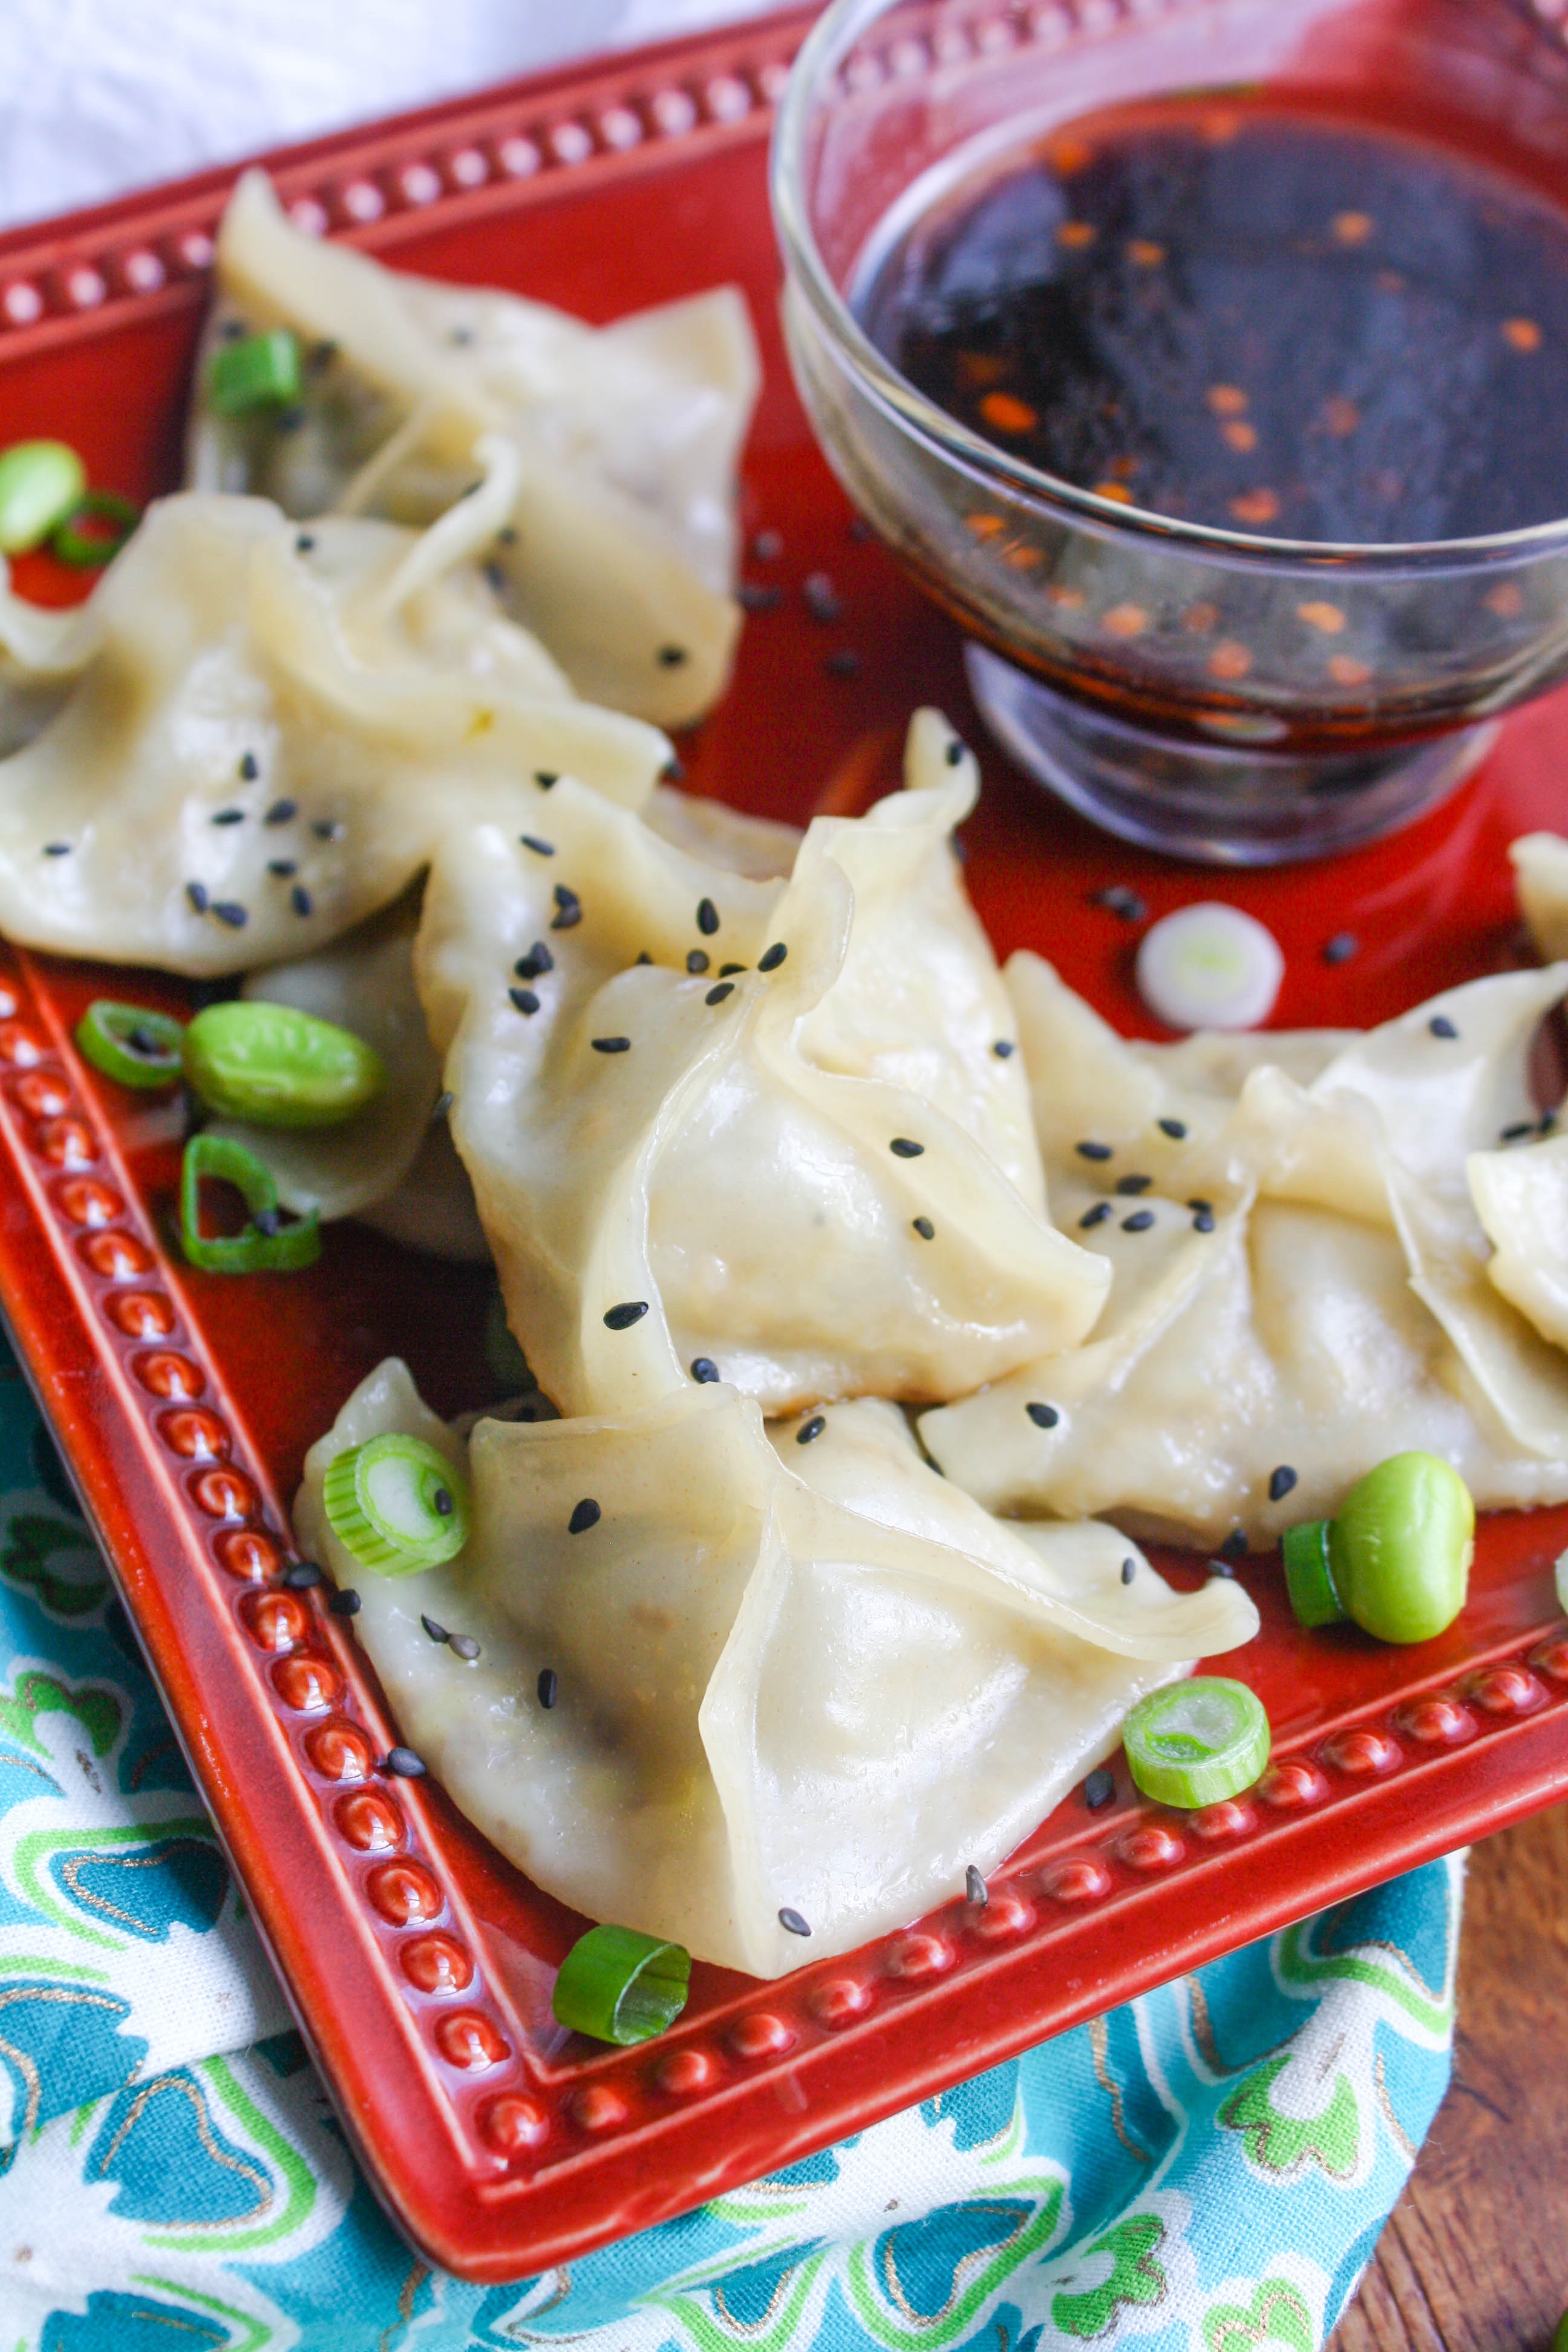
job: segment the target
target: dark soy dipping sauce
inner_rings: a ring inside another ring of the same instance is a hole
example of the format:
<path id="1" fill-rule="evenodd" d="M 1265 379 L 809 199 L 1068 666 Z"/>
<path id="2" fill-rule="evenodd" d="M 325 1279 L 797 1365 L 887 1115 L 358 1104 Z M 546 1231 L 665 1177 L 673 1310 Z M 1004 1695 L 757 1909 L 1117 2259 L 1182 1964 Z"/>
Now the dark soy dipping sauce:
<path id="1" fill-rule="evenodd" d="M 871 339 L 930 399 L 991 441 L 1049 474 L 1163 515 L 1274 537 L 1350 542 L 1446 541 L 1500 532 L 1568 517 L 1568 215 L 1523 183 L 1405 133 L 1292 110 L 1265 96 L 1147 104 L 1095 117 L 952 192 L 881 258 L 858 307 Z"/>

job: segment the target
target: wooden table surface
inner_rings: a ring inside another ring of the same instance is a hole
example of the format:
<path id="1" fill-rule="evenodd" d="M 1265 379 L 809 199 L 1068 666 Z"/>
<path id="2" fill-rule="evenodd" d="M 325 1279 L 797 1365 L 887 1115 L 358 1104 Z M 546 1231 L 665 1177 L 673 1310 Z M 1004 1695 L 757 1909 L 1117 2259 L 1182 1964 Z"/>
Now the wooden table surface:
<path id="1" fill-rule="evenodd" d="M 1453 2084 L 1371 2265 L 1331 2343 L 1331 2352 L 1544 2352 L 1568 2302 L 1568 1806 L 1562 1805 L 1472 1849 L 1466 1891 Z"/>

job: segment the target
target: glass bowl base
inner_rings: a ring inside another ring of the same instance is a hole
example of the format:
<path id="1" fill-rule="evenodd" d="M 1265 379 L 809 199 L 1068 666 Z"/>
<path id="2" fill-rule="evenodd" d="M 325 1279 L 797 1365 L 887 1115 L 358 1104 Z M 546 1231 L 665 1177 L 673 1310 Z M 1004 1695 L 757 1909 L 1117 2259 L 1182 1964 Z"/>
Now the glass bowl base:
<path id="1" fill-rule="evenodd" d="M 1204 747 L 1136 728 L 1060 695 L 982 646 L 970 642 L 964 655 L 971 691 L 991 731 L 1024 771 L 1099 826 L 1129 841 L 1189 860 L 1236 866 L 1268 866 L 1333 855 L 1398 829 L 1425 814 L 1471 775 L 1496 739 L 1497 722 L 1477 724 L 1426 742 L 1373 753 L 1307 756 L 1270 751 L 1263 745 Z"/>

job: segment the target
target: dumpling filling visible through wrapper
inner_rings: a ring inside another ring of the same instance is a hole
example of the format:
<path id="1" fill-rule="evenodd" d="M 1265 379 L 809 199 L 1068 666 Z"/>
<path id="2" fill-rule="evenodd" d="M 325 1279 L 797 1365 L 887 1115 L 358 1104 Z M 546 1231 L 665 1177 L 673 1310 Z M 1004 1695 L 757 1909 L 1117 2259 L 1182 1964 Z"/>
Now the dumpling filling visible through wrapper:
<path id="1" fill-rule="evenodd" d="M 426 1438 L 460 1466 L 464 1448 L 420 1402 L 404 1366 L 393 1360 L 364 1381 L 310 1456 L 295 1517 L 300 1539 L 362 1598 L 354 1625 L 411 1744 L 470 1821 L 540 1885 L 586 1914 L 681 1942 L 698 1957 L 767 1977 L 861 1943 L 963 1892 L 967 1865 L 989 1872 L 1029 1833 L 1081 1773 L 1115 1748 L 1127 1707 L 1141 1695 L 1257 1632 L 1253 1604 L 1225 1579 L 1178 1596 L 1113 1528 L 1084 1525 L 1015 1531 L 994 1520 L 925 1467 L 897 1409 L 873 1400 L 830 1409 L 814 1444 L 770 1443 L 756 1405 L 722 1385 L 690 1388 L 628 1414 L 531 1425 L 481 1420 L 468 1447 L 473 1528 L 467 1551 L 446 1568 L 393 1579 L 359 1569 L 325 1524 L 320 1482 L 339 1452 L 390 1429 Z M 481 1644 L 472 1662 L 429 1638 L 421 1616 Z M 807 1920 L 809 1942 L 780 1925 L 784 1906 Z M 593 1525 L 568 1531 L 585 1497 L 600 1507 Z M 539 1676 L 555 1675 L 553 1705 L 540 1704 Z"/>

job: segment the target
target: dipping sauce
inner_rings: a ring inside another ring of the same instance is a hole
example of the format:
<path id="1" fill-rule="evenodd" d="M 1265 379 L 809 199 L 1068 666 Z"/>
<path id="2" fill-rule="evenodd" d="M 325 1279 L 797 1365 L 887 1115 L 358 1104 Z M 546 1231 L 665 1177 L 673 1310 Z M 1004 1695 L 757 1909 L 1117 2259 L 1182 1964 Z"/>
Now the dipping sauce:
<path id="1" fill-rule="evenodd" d="M 948 413 L 1049 475 L 1161 514 L 1278 538 L 1349 542 L 1431 541 L 1499 533 L 1568 517 L 1568 214 L 1525 183 L 1407 133 L 1291 109 L 1263 93 L 1158 101 L 1094 116 L 957 185 L 881 257 L 857 302 L 866 331 L 902 373 Z"/>

